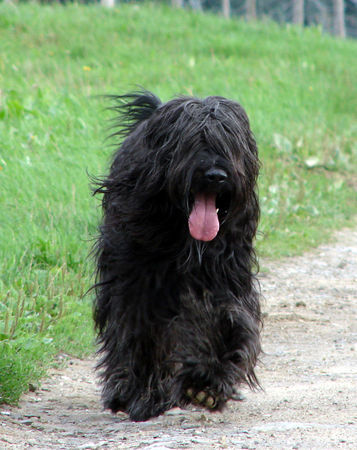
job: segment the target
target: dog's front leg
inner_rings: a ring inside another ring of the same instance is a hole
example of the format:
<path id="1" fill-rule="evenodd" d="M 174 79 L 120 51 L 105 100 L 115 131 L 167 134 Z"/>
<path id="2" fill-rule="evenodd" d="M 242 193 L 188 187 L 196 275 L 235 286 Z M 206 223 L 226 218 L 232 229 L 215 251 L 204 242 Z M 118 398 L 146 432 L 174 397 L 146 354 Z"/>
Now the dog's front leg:
<path id="1" fill-rule="evenodd" d="M 221 410 L 229 399 L 237 399 L 237 393 L 236 388 L 243 383 L 253 386 L 258 384 L 254 372 L 254 368 L 260 349 L 259 327 L 261 323 L 255 317 L 253 311 L 242 307 L 238 299 L 230 299 L 225 302 L 223 293 L 220 297 L 222 301 L 217 304 L 208 299 L 192 299 L 177 324 L 180 344 L 177 350 L 178 359 L 182 361 L 180 369 L 177 373 L 177 395 L 181 400 L 181 404 L 192 403 L 205 407 L 211 410 Z"/>
<path id="2" fill-rule="evenodd" d="M 103 387 L 102 395 L 104 407 L 114 412 L 123 411 L 129 414 L 131 420 L 142 421 L 161 414 L 172 406 L 168 392 L 172 383 L 172 376 L 169 365 L 166 361 L 169 350 L 169 341 L 165 337 L 166 321 L 158 317 L 156 303 L 158 293 L 153 292 L 146 286 L 142 288 L 143 283 L 137 283 L 128 284 L 125 289 L 108 285 L 103 285 L 97 298 L 97 323 L 100 328 L 99 341 L 102 345 L 100 351 L 103 355 L 100 364 Z"/>

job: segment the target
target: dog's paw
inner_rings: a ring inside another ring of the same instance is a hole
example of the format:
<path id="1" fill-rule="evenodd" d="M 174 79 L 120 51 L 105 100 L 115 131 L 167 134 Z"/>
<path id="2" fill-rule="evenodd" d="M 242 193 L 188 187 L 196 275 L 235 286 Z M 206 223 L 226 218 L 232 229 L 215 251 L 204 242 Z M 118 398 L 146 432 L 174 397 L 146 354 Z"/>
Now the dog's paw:
<path id="1" fill-rule="evenodd" d="M 200 390 L 198 391 L 191 388 L 186 390 L 186 398 L 192 403 L 206 408 L 210 410 L 214 410 L 220 408 L 225 402 L 222 397 L 210 390 Z"/>
<path id="2" fill-rule="evenodd" d="M 245 395 L 241 393 L 241 392 L 234 389 L 233 393 L 231 397 L 231 400 L 236 401 L 245 401 L 246 399 Z"/>

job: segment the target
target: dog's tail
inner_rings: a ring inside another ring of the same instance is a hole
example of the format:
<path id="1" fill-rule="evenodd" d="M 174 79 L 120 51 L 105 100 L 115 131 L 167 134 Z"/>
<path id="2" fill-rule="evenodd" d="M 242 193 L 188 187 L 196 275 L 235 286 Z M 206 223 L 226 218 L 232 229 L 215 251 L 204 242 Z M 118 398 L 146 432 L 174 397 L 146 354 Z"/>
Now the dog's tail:
<path id="1" fill-rule="evenodd" d="M 123 95 L 110 95 L 106 96 L 108 98 L 115 104 L 107 109 L 114 111 L 118 114 L 113 120 L 113 125 L 110 127 L 117 130 L 109 137 L 118 136 L 123 137 L 127 136 L 136 129 L 138 125 L 150 117 L 155 110 L 162 104 L 161 100 L 152 93 L 145 90 L 141 90 Z"/>

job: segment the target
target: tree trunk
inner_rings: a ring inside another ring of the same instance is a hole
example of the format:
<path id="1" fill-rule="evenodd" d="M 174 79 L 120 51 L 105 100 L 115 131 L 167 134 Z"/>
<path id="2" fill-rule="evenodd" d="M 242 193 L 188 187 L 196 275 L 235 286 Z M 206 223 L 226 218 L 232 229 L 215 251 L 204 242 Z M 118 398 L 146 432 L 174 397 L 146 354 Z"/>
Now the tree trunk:
<path id="1" fill-rule="evenodd" d="M 246 15 L 248 20 L 255 20 L 256 18 L 256 0 L 246 0 Z"/>
<path id="2" fill-rule="evenodd" d="M 304 22 L 304 0 L 293 0 L 293 23 L 297 25 L 303 26 Z"/>
<path id="3" fill-rule="evenodd" d="M 111 8 L 115 6 L 115 0 L 101 0 L 101 2 L 100 2 L 102 6 Z"/>
<path id="4" fill-rule="evenodd" d="M 334 34 L 341 37 L 345 37 L 346 35 L 345 27 L 344 6 L 344 1 L 342 0 L 333 0 L 333 12 Z"/>
<path id="5" fill-rule="evenodd" d="M 201 5 L 201 0 L 189 0 L 190 6 L 191 4 L 192 9 L 199 11 L 203 11 L 202 4 Z"/>
<path id="6" fill-rule="evenodd" d="M 172 0 L 172 6 L 175 7 L 182 8 L 183 6 L 183 0 Z"/>
<path id="7" fill-rule="evenodd" d="M 230 0 L 222 0 L 222 7 L 223 15 L 225 18 L 229 18 L 230 16 Z"/>

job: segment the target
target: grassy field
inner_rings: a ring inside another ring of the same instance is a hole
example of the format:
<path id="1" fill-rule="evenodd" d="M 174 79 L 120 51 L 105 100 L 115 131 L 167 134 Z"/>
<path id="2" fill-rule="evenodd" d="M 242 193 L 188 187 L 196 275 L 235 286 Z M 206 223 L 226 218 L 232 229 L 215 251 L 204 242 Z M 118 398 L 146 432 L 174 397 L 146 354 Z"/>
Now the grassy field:
<path id="1" fill-rule="evenodd" d="M 123 93 L 140 85 L 153 91 L 165 101 L 176 94 L 223 95 L 240 101 L 247 111 L 258 142 L 263 165 L 260 181 L 262 216 L 258 246 L 260 255 L 276 257 L 298 253 L 329 238 L 333 230 L 347 224 L 351 216 L 357 212 L 356 191 L 357 158 L 356 153 L 356 42 L 337 40 L 314 29 L 304 29 L 267 23 L 248 23 L 150 5 L 123 5 L 112 11 L 98 7 L 68 6 L 8 5 L 0 4 L 0 399 L 0 403 L 16 402 L 20 394 L 43 375 L 47 366 L 59 354 L 85 355 L 93 351 L 90 295 L 83 295 L 91 284 L 92 266 L 88 254 L 100 214 L 99 201 L 92 198 L 87 174 L 100 175 L 106 171 L 112 147 L 104 142 L 107 113 L 103 112 L 104 103 L 95 96 L 110 93 Z"/>

